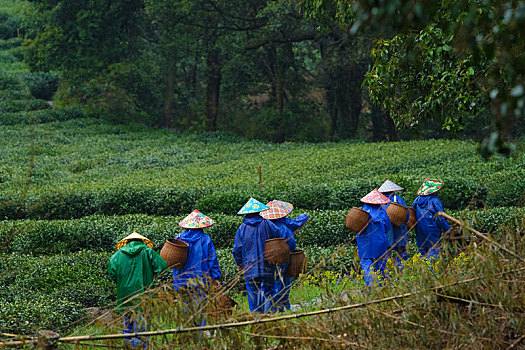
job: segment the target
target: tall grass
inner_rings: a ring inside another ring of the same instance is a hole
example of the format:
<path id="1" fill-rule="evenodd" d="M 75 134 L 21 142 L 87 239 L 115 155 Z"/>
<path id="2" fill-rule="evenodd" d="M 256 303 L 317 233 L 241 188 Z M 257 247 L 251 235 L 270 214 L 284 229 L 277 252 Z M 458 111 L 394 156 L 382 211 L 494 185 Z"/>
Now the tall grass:
<path id="1" fill-rule="evenodd" d="M 181 297 L 174 294 L 170 287 L 160 286 L 141 297 L 136 309 L 127 311 L 140 314 L 147 323 L 147 330 L 180 329 L 198 326 L 206 315 L 207 326 L 224 324 L 216 329 L 152 336 L 149 341 L 152 349 L 168 348 L 267 349 L 281 348 L 312 349 L 355 348 L 435 348 L 468 349 L 523 347 L 522 343 L 525 326 L 525 268 L 522 260 L 525 250 L 525 218 L 516 225 L 507 224 L 498 228 L 499 242 L 517 255 L 510 255 L 482 239 L 459 240 L 449 241 L 444 244 L 440 261 L 432 267 L 428 261 L 417 256 L 408 261 L 402 272 L 390 265 L 390 277 L 381 285 L 365 288 L 359 275 L 340 276 L 321 273 L 322 265 L 314 267 L 308 274 L 297 279 L 292 298 L 303 295 L 300 312 L 329 308 L 335 311 L 312 315 L 303 313 L 285 320 L 270 320 L 281 315 L 260 315 L 236 309 L 231 316 L 203 314 L 209 302 L 194 303 L 181 301 Z M 78 328 L 74 334 L 94 334 L 121 333 L 122 318 L 115 317 L 111 322 Z M 104 340 L 105 346 L 120 346 L 124 342 L 120 339 Z M 258 322 L 236 326 L 232 324 L 250 320 Z M 88 348 L 93 345 L 81 345 Z"/>

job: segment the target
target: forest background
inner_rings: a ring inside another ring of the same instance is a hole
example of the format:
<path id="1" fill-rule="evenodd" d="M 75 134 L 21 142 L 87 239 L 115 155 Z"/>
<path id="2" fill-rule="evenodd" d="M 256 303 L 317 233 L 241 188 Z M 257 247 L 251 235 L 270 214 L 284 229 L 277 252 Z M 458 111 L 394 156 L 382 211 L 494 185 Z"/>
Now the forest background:
<path id="1" fill-rule="evenodd" d="M 51 99 L 57 108 L 78 108 L 88 116 L 123 123 L 140 123 L 156 127 L 195 132 L 223 130 L 251 139 L 257 138 L 275 142 L 294 141 L 316 142 L 355 139 L 370 141 L 451 137 L 485 139 L 485 150 L 508 150 L 502 143 L 523 134 L 524 91 L 523 56 L 524 6 L 521 2 L 473 0 L 463 2 L 447 1 L 389 1 L 374 10 L 372 1 L 281 0 L 277 1 L 169 0 L 91 0 L 87 1 L 39 0 L 11 2 L 19 6 L 19 15 L 2 11 L 5 20 L 0 29 L 0 37 L 7 39 L 15 33 L 23 39 L 21 54 L 33 72 L 41 72 L 37 79 L 48 88 L 40 98 Z"/>

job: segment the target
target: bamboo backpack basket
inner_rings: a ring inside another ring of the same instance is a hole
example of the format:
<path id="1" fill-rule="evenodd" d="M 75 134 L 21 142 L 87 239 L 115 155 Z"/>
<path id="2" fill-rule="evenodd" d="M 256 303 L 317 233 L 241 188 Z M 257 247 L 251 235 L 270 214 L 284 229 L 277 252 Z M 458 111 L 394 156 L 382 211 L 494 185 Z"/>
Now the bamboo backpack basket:
<path id="1" fill-rule="evenodd" d="M 409 230 L 411 229 L 416 225 L 417 221 L 416 211 L 412 208 L 408 208 L 409 212 L 409 219 L 407 223 L 407 227 Z"/>
<path id="2" fill-rule="evenodd" d="M 394 202 L 391 202 L 386 211 L 387 214 L 392 224 L 396 226 L 400 226 L 406 221 L 407 217 L 407 208 L 404 206 Z"/>
<path id="3" fill-rule="evenodd" d="M 170 239 L 172 238 L 166 240 L 166 241 L 160 252 L 161 257 L 165 260 L 169 267 L 177 269 L 182 269 L 182 268 L 186 262 L 188 256 L 189 244 L 179 239 Z"/>
<path id="4" fill-rule="evenodd" d="M 366 227 L 368 223 L 369 218 L 369 214 L 365 210 L 355 207 L 353 207 L 348 213 L 345 220 L 346 227 L 353 231 L 358 232 L 362 231 Z"/>
<path id="5" fill-rule="evenodd" d="M 273 265 L 278 264 L 286 264 L 289 262 L 290 254 L 290 249 L 287 243 L 285 238 L 274 238 L 272 239 L 267 239 L 265 242 L 264 255 L 269 264 Z"/>
<path id="6" fill-rule="evenodd" d="M 206 307 L 206 313 L 213 316 L 218 317 L 222 316 L 227 317 L 231 316 L 233 310 L 237 304 L 237 302 L 227 295 L 224 291 L 220 289 L 216 289 L 215 294 L 210 297 L 208 303 Z"/>
<path id="7" fill-rule="evenodd" d="M 307 265 L 305 256 L 304 251 L 300 249 L 296 249 L 291 253 L 289 265 L 286 271 L 286 277 L 299 277 L 300 274 L 306 273 L 306 267 Z"/>

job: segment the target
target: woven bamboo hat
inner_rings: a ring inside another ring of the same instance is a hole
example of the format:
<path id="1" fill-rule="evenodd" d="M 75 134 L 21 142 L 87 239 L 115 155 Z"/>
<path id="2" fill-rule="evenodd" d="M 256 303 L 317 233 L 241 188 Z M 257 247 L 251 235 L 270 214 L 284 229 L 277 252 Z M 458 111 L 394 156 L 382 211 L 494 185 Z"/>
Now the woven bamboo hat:
<path id="1" fill-rule="evenodd" d="M 270 208 L 257 200 L 253 198 L 250 198 L 247 203 L 243 206 L 237 214 L 240 215 L 250 214 L 255 213 L 262 212 L 269 209 Z"/>
<path id="2" fill-rule="evenodd" d="M 390 200 L 376 189 L 375 189 L 369 193 L 364 197 L 361 200 L 361 202 L 371 204 L 385 204 L 390 202 Z"/>
<path id="3" fill-rule="evenodd" d="M 272 201 L 266 204 L 269 208 L 269 210 L 264 211 L 260 213 L 260 217 L 261 216 L 266 219 L 271 219 L 269 220 L 278 219 L 284 217 L 288 214 L 284 208 L 283 208 L 274 201 Z"/>
<path id="4" fill-rule="evenodd" d="M 388 179 L 381 185 L 381 187 L 377 190 L 382 193 L 390 192 L 399 191 L 403 190 L 403 188 L 395 183 Z"/>
<path id="5" fill-rule="evenodd" d="M 418 189 L 417 194 L 420 196 L 426 196 L 435 193 L 441 189 L 444 185 L 444 181 L 439 179 L 434 179 L 426 178 L 420 188 Z"/>
<path id="6" fill-rule="evenodd" d="M 205 228 L 213 225 L 214 221 L 210 218 L 203 214 L 199 211 L 195 210 L 179 223 L 179 226 L 183 228 L 190 229 L 196 229 Z"/>
<path id="7" fill-rule="evenodd" d="M 153 249 L 154 245 L 152 241 L 136 232 L 133 232 L 133 233 L 129 235 L 117 243 L 116 247 L 117 251 L 121 248 L 128 244 L 131 241 L 135 240 L 139 240 L 141 241 L 149 247 Z"/>
<path id="8" fill-rule="evenodd" d="M 293 209 L 293 205 L 291 203 L 283 201 L 275 200 L 272 201 L 275 203 L 285 210 L 287 216 Z"/>

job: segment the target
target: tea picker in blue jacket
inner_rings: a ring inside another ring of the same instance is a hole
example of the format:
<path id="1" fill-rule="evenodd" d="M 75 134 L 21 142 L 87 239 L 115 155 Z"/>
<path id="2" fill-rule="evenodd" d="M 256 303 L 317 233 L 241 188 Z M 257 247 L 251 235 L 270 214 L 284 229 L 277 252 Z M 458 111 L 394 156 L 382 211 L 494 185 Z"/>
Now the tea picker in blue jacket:
<path id="1" fill-rule="evenodd" d="M 189 244 L 187 260 L 182 269 L 173 269 L 173 288 L 178 291 L 185 287 L 183 296 L 188 297 L 187 303 L 191 303 L 198 308 L 203 308 L 202 301 L 204 301 L 211 287 L 212 280 L 216 287 L 221 287 L 220 281 L 221 275 L 215 248 L 211 238 L 202 230 L 213 225 L 214 221 L 197 210 L 195 210 L 179 223 L 179 227 L 187 229 L 175 237 Z M 193 316 L 196 325 L 204 326 L 206 323 L 206 317 L 202 317 L 201 313 L 195 313 Z M 183 309 L 188 312 L 188 307 Z"/>
<path id="2" fill-rule="evenodd" d="M 390 229 L 387 233 L 388 245 L 398 253 L 396 257 L 396 265 L 401 267 L 403 261 L 408 259 L 408 253 L 407 249 L 408 239 L 408 235 L 406 223 L 409 217 L 408 207 L 407 210 L 407 217 L 404 223 L 400 226 L 396 226 L 392 224 Z M 406 203 L 402 197 L 395 192 L 404 190 L 402 187 L 387 179 L 381 186 L 378 191 L 385 195 L 390 201 L 390 202 L 382 206 L 386 210 L 391 203 L 394 202 L 407 207 Z"/>
<path id="3" fill-rule="evenodd" d="M 215 248 L 211 238 L 202 230 L 213 225 L 214 221 L 197 210 L 195 210 L 178 224 L 183 228 L 187 229 L 175 237 L 189 244 L 188 255 L 187 260 L 182 269 L 173 269 L 173 288 L 178 291 L 181 287 L 196 286 L 205 286 L 210 287 L 210 283 L 213 279 L 214 284 L 219 288 L 221 275 Z"/>
<path id="4" fill-rule="evenodd" d="M 270 265 L 264 258 L 265 241 L 268 239 L 284 237 L 285 233 L 269 220 L 265 219 L 258 214 L 270 208 L 255 199 L 251 198 L 237 214 L 245 216 L 242 223 L 236 233 L 232 253 L 236 264 L 239 270 L 244 272 L 244 276 L 247 290 L 250 311 L 254 312 L 265 313 L 269 311 L 271 306 L 274 282 L 275 266 Z"/>
<path id="5" fill-rule="evenodd" d="M 302 214 L 296 219 L 287 218 L 286 216 L 293 210 L 293 206 L 291 203 L 275 200 L 266 204 L 270 209 L 259 214 L 264 218 L 270 220 L 282 230 L 285 234 L 285 236 L 280 238 L 286 238 L 291 252 L 295 250 L 296 246 L 295 239 L 293 232 L 303 226 L 309 218 L 307 214 Z M 286 271 L 289 265 L 287 264 L 283 264 L 281 265 L 277 265 L 274 285 L 272 306 L 271 311 L 278 312 L 290 309 L 289 295 L 292 281 L 292 277 L 286 277 Z"/>
<path id="6" fill-rule="evenodd" d="M 391 224 L 386 212 L 381 206 L 390 202 L 389 199 L 382 194 L 376 189 L 375 189 L 360 200 L 365 203 L 361 209 L 366 210 L 369 214 L 369 223 L 362 232 L 357 234 L 357 243 L 358 251 L 364 278 L 366 284 L 370 285 L 374 283 L 374 278 L 372 275 L 372 271 L 378 274 L 383 274 L 386 264 L 385 256 L 387 251 L 388 245 L 386 234 L 390 228 Z"/>
<path id="7" fill-rule="evenodd" d="M 416 230 L 416 241 L 420 254 L 432 260 L 439 258 L 440 244 L 440 239 L 442 234 L 450 230 L 450 226 L 446 219 L 436 214 L 441 211 L 444 211 L 443 204 L 436 194 L 444 185 L 444 181 L 435 179 L 426 178 L 424 182 L 417 192 L 418 196 L 413 203 L 413 207 L 416 212 L 417 221 Z"/>

